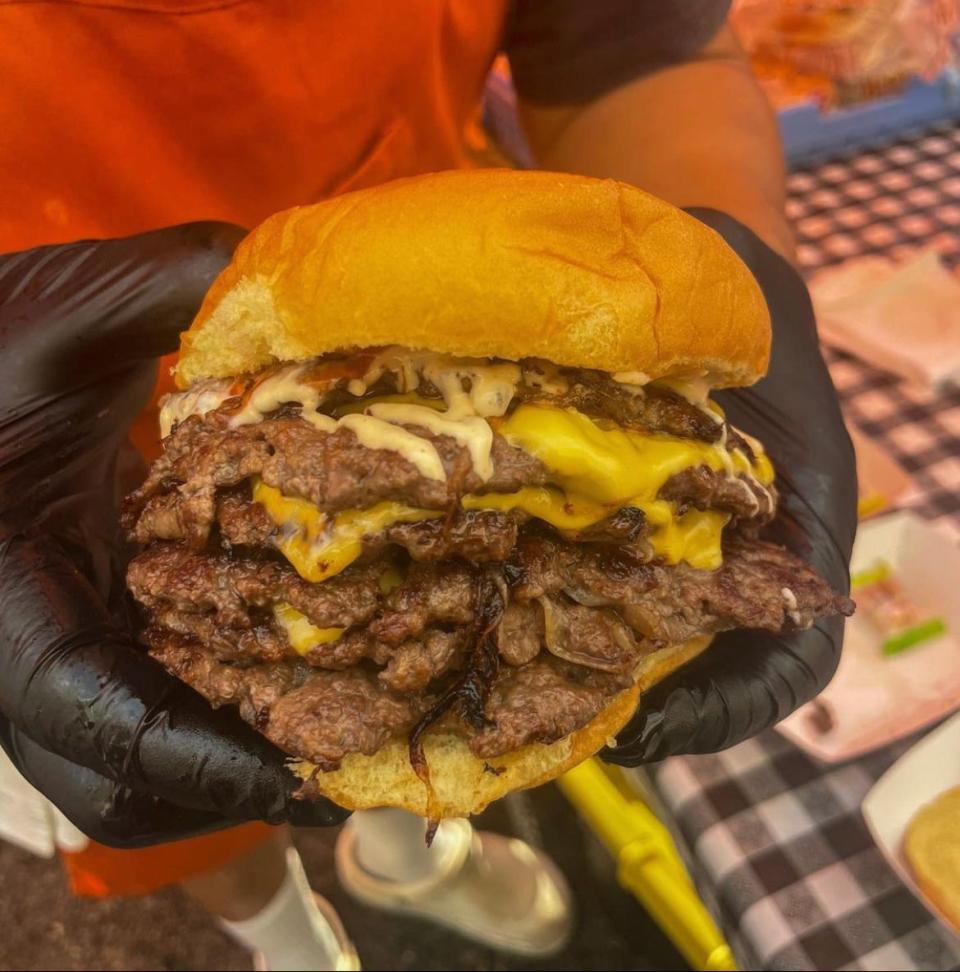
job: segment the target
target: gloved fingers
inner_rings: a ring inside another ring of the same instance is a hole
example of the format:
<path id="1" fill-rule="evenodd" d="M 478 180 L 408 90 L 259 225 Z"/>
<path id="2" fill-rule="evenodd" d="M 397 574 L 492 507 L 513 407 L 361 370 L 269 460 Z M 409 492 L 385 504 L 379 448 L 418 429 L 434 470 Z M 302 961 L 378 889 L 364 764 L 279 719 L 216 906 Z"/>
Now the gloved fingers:
<path id="1" fill-rule="evenodd" d="M 155 384 L 157 369 L 155 361 L 143 361 L 85 387 L 62 388 L 52 397 L 31 393 L 22 385 L 18 404 L 0 425 L 0 519 L 38 525 L 49 517 L 57 518 L 66 502 L 77 508 L 77 517 L 87 519 L 97 510 L 116 521 L 116 495 L 112 494 L 116 457 L 126 439 L 130 422 L 143 409 Z M 0 351 L 0 372 L 4 367 L 5 351 Z"/>
<path id="2" fill-rule="evenodd" d="M 836 590 L 844 592 L 849 588 L 848 564 L 857 524 L 857 485 L 856 460 L 851 441 L 842 420 L 831 385 L 820 398 L 791 402 L 789 409 L 781 406 L 782 397 L 772 402 L 764 397 L 759 387 L 722 392 L 715 396 L 732 424 L 759 439 L 772 462 L 777 473 L 776 484 L 779 495 L 777 518 L 765 532 L 768 538 L 789 548 L 813 566 Z M 789 396 L 789 390 L 781 385 L 777 396 Z"/>
<path id="3" fill-rule="evenodd" d="M 781 495 L 778 519 L 768 536 L 789 547 L 814 566 L 836 590 L 847 591 L 849 583 L 847 568 L 856 527 L 857 484 L 855 456 L 831 377 L 821 353 L 812 305 L 805 284 L 795 268 L 734 218 L 713 210 L 697 208 L 687 211 L 717 231 L 738 254 L 759 283 L 770 312 L 773 338 L 768 374 L 751 388 L 720 391 L 714 396 L 732 424 L 759 439 L 777 469 L 777 485 Z"/>
<path id="4" fill-rule="evenodd" d="M 843 619 L 825 617 L 808 630 L 783 635 L 757 631 L 731 631 L 720 634 L 703 654 L 642 695 L 636 714 L 617 737 L 617 745 L 600 751 L 602 759 L 631 767 L 677 754 L 714 752 L 736 744 L 775 724 L 821 691 L 830 681 L 838 663 L 842 641 Z"/>
<path id="5" fill-rule="evenodd" d="M 0 658 L 0 711 L 43 748 L 115 780 L 179 806 L 216 813 L 235 820 L 248 819 L 323 824 L 339 822 L 346 813 L 323 801 L 306 806 L 292 797 L 300 782 L 286 765 L 286 757 L 230 710 L 213 710 L 195 691 L 172 677 L 115 627 L 97 592 L 49 538 L 37 539 L 9 532 L 0 542 L 0 642 L 5 649 Z"/>
<path id="6" fill-rule="evenodd" d="M 751 388 L 722 391 L 715 396 L 732 424 L 760 440 L 777 470 L 778 516 L 765 535 L 799 554 L 839 592 L 849 589 L 848 561 L 856 525 L 856 472 L 852 448 L 844 427 L 836 393 L 819 348 L 813 311 L 805 285 L 795 269 L 735 219 L 712 210 L 692 209 L 691 213 L 720 233 L 746 264 L 762 289 L 772 320 L 772 351 L 767 376 Z M 711 752 L 733 745 L 774 724 L 825 688 L 837 667 L 842 642 L 843 618 L 830 616 L 803 632 L 730 631 L 718 636 L 708 650 L 644 694 L 633 719 L 618 736 L 617 745 L 602 751 L 603 758 L 629 765 L 662 759 L 672 754 Z"/>
<path id="7" fill-rule="evenodd" d="M 6 417 L 30 409 L 36 398 L 51 398 L 69 388 L 93 385 L 117 371 L 176 350 L 179 333 L 189 325 L 212 281 L 228 263 L 244 231 L 228 224 L 209 222 L 170 227 L 131 237 L 45 247 L 0 257 L 0 385 L 4 390 Z"/>
<path id="8" fill-rule="evenodd" d="M 92 770 L 45 750 L 15 727 L 0 722 L 0 744 L 25 779 L 55 805 L 71 823 L 92 840 L 111 847 L 131 848 L 187 838 L 221 828 L 231 823 L 217 813 L 177 806 L 152 795 L 131 790 Z"/>
<path id="9" fill-rule="evenodd" d="M 792 428 L 781 424 L 776 412 L 750 388 L 716 394 L 731 424 L 759 438 L 775 468 L 778 499 L 776 519 L 763 531 L 764 537 L 793 551 L 825 578 L 834 590 L 845 592 L 849 589 L 848 564 L 857 522 L 857 488 L 856 461 L 848 434 L 839 420 L 828 429 L 815 430 L 812 442 L 809 428 L 798 428 L 796 423 L 805 421 L 803 414 L 794 420 Z"/>

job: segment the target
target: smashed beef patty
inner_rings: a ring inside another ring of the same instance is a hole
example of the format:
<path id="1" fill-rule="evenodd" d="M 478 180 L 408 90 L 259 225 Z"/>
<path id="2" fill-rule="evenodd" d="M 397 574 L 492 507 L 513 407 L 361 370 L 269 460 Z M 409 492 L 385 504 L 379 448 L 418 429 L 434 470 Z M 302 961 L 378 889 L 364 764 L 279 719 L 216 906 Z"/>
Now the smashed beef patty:
<path id="1" fill-rule="evenodd" d="M 407 736 L 415 766 L 416 741 L 429 724 L 462 734 L 478 757 L 491 758 L 531 742 L 552 742 L 585 725 L 630 684 L 643 657 L 691 637 L 741 627 L 777 631 L 805 627 L 822 614 L 849 613 L 853 607 L 792 553 L 755 538 L 774 513 L 776 493 L 751 478 L 696 465 L 668 478 L 658 494 L 677 510 L 714 510 L 728 514 L 722 567 L 712 572 L 655 560 L 644 512 L 627 505 L 578 532 L 561 534 L 524 512 L 460 508 L 459 497 L 479 491 L 503 493 L 550 484 L 542 462 L 493 431 L 490 478 L 480 480 L 463 443 L 423 428 L 407 427 L 436 448 L 446 479 L 428 479 L 400 453 L 365 446 L 350 429 L 320 430 L 286 404 L 253 425 L 232 425 L 235 400 L 201 415 L 192 415 L 175 425 L 146 481 L 125 503 L 124 525 L 145 549 L 130 564 L 127 583 L 147 616 L 143 639 L 153 656 L 215 705 L 232 705 L 281 749 L 331 770 L 349 753 L 374 754 L 390 737 Z M 254 478 L 331 514 L 391 501 L 430 511 L 433 518 L 389 525 L 362 537 L 359 558 L 336 575 L 316 584 L 302 578 L 277 551 L 278 526 L 252 495 Z M 567 369 L 563 391 L 551 393 L 524 380 L 514 401 L 552 404 L 657 433 L 735 445 L 752 458 L 750 445 L 721 420 L 664 389 L 638 394 L 597 373 Z"/>
<path id="2" fill-rule="evenodd" d="M 156 544 L 130 563 L 129 586 L 155 623 L 146 636 L 154 657 L 216 705 L 232 704 L 283 750 L 330 768 L 349 751 L 372 752 L 394 733 L 410 730 L 465 668 L 477 569 L 458 561 L 410 565 L 402 584 L 384 594 L 377 563 L 352 567 L 322 584 L 309 584 L 284 563 L 197 552 L 178 544 Z M 812 570 L 783 548 L 757 541 L 730 543 L 722 566 L 715 571 L 641 562 L 612 547 L 572 543 L 547 535 L 525 535 L 503 567 L 487 567 L 502 576 L 507 600 L 499 630 L 500 667 L 483 711 L 489 724 L 480 732 L 448 718 L 443 725 L 465 734 L 477 756 L 492 757 L 532 741 L 552 742 L 590 721 L 615 695 L 631 685 L 631 671 L 645 655 L 698 634 L 747 627 L 776 631 L 804 627 L 821 614 L 849 612 L 849 600 L 834 594 Z M 289 603 L 319 628 L 344 627 L 339 639 L 296 655 L 268 606 L 278 602 Z"/>

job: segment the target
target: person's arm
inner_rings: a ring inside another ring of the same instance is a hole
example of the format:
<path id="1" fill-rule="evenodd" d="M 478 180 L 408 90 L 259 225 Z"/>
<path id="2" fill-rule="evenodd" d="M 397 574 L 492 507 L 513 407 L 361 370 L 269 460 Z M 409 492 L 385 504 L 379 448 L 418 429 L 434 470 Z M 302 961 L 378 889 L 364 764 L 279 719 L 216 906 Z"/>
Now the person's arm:
<path id="1" fill-rule="evenodd" d="M 578 105 L 543 105 L 520 96 L 521 119 L 537 162 L 543 168 L 618 179 L 637 186 L 682 207 L 707 206 L 737 217 L 780 253 L 793 259 L 793 238 L 784 214 L 784 163 L 774 115 L 728 23 L 706 45 L 687 60 L 646 73 Z"/>

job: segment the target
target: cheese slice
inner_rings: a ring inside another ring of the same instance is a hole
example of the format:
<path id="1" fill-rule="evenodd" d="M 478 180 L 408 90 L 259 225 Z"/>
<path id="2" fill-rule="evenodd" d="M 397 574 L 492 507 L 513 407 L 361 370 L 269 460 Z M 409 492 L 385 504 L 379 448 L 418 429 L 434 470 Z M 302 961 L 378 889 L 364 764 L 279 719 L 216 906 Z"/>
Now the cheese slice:
<path id="1" fill-rule="evenodd" d="M 643 506 L 649 523 L 655 527 L 649 537 L 654 552 L 668 564 L 674 564 L 685 561 L 695 568 L 705 570 L 715 570 L 722 565 L 722 533 L 730 518 L 730 514 L 711 510 L 689 510 L 679 516 L 676 515 L 674 503 L 660 500 Z"/>
<path id="2" fill-rule="evenodd" d="M 660 500 L 651 502 L 637 499 L 624 505 L 641 508 L 653 528 L 648 539 L 655 553 L 670 565 L 684 560 L 698 569 L 713 570 L 722 564 L 721 542 L 723 529 L 730 520 L 730 515 L 724 512 L 691 510 L 677 517 L 675 502 Z M 461 505 L 468 510 L 494 509 L 504 511 L 521 510 L 548 523 L 563 532 L 584 530 L 611 515 L 617 509 L 547 487 L 526 487 L 514 493 L 500 494 L 467 495 L 462 498 Z"/>
<path id="3" fill-rule="evenodd" d="M 291 646 L 296 653 L 303 656 L 318 646 L 334 642 L 339 639 L 346 629 L 337 627 L 321 628 L 312 624 L 306 616 L 284 601 L 273 605 L 273 613 L 278 626 L 282 628 Z"/>
<path id="4" fill-rule="evenodd" d="M 578 411 L 549 406 L 521 405 L 506 419 L 497 424 L 497 429 L 509 443 L 538 458 L 547 468 L 556 484 L 568 492 L 618 507 L 632 500 L 653 501 L 668 479 L 687 468 L 703 465 L 717 471 L 725 471 L 737 461 L 722 443 L 709 443 L 665 435 L 646 434 L 613 427 L 603 427 Z M 743 454 L 739 452 L 744 471 L 759 477 Z"/>
<path id="5" fill-rule="evenodd" d="M 340 573 L 361 554 L 363 537 L 378 533 L 396 523 L 416 522 L 444 516 L 443 511 L 419 509 L 395 502 L 385 501 L 365 510 L 346 510 L 330 516 L 320 511 L 314 504 L 300 498 L 289 497 L 257 479 L 253 488 L 253 500 L 263 505 L 270 518 L 281 529 L 275 542 L 278 548 L 304 579 L 316 583 Z"/>
<path id="6" fill-rule="evenodd" d="M 758 449 L 753 464 L 742 450 L 728 450 L 722 442 L 710 443 L 664 435 L 651 435 L 601 425 L 575 410 L 539 405 L 520 405 L 507 419 L 494 420 L 498 431 L 515 446 L 540 459 L 553 482 L 550 486 L 526 487 L 512 493 L 472 494 L 460 498 L 465 510 L 520 510 L 565 532 L 582 531 L 626 506 L 641 508 L 653 529 L 648 538 L 656 554 L 669 564 L 685 561 L 698 569 L 714 570 L 722 564 L 721 538 L 730 517 L 726 512 L 689 510 L 678 516 L 675 503 L 656 498 L 664 485 L 673 475 L 701 464 L 724 474 L 749 476 L 764 487 L 773 481 L 773 467 Z M 328 516 L 306 500 L 287 496 L 258 480 L 254 483 L 253 499 L 262 504 L 279 530 L 276 545 L 304 579 L 318 583 L 342 571 L 362 553 L 363 537 L 378 533 L 394 524 L 444 517 L 444 511 L 420 509 L 388 500 L 365 510 L 347 510 Z"/>
<path id="7" fill-rule="evenodd" d="M 254 499 L 262 504 L 281 531 L 277 546 L 303 578 L 312 582 L 322 581 L 342 571 L 361 554 L 363 537 L 380 531 L 397 522 L 412 522 L 444 516 L 441 511 L 422 510 L 387 501 L 364 511 L 345 511 L 329 518 L 307 501 L 286 496 L 259 482 L 254 489 Z M 712 511 L 690 510 L 677 517 L 674 502 L 660 501 L 623 504 L 642 507 L 653 527 L 649 540 L 656 554 L 669 564 L 685 561 L 700 569 L 713 570 L 722 564 L 721 542 L 723 529 L 730 518 L 729 514 Z M 562 532 L 582 531 L 612 514 L 611 507 L 568 495 L 550 487 L 527 487 L 512 494 L 465 495 L 460 504 L 467 510 L 521 510 L 550 524 Z M 385 593 L 395 585 L 395 578 L 385 576 L 382 585 Z"/>
<path id="8" fill-rule="evenodd" d="M 505 512 L 519 510 L 542 520 L 563 531 L 580 531 L 589 527 L 610 515 L 614 510 L 607 506 L 573 494 L 568 494 L 556 488 L 548 487 L 525 487 L 513 493 L 467 494 L 461 498 L 461 506 L 467 510 L 496 510 Z"/>

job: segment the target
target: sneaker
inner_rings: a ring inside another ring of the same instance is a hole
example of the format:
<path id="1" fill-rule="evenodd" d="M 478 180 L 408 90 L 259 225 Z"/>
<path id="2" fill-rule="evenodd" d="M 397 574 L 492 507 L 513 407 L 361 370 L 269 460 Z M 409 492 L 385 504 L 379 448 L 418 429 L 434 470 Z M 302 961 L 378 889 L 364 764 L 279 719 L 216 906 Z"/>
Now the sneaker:
<path id="1" fill-rule="evenodd" d="M 323 941 L 327 954 L 335 957 L 330 967 L 337 972 L 360 972 L 362 967 L 357 952 L 340 919 L 338 914 L 332 904 L 320 894 L 314 892 L 313 896 L 318 909 L 326 924 L 326 929 L 318 928 L 318 935 Z M 254 952 L 253 957 L 253 967 L 256 972 L 275 972 L 262 952 Z"/>
<path id="2" fill-rule="evenodd" d="M 360 902 L 381 910 L 416 917 L 435 922 L 489 947 L 529 957 L 549 956 L 564 948 L 572 928 L 572 897 L 563 876 L 547 856 L 518 839 L 487 833 L 475 833 L 468 820 L 449 820 L 442 824 L 443 838 L 435 873 L 415 882 L 395 882 L 372 875 L 358 864 L 354 850 L 356 834 L 349 820 L 339 835 L 335 851 L 336 872 L 344 889 Z"/>

